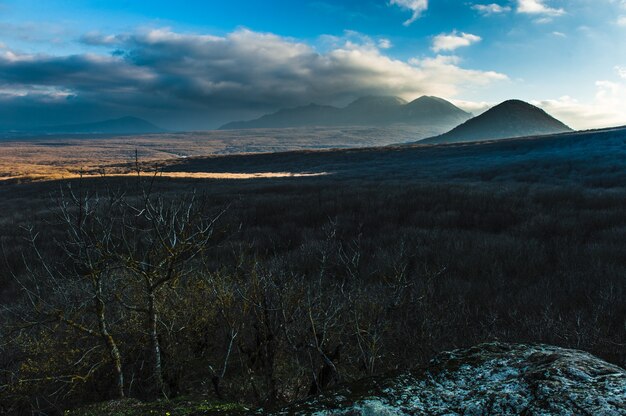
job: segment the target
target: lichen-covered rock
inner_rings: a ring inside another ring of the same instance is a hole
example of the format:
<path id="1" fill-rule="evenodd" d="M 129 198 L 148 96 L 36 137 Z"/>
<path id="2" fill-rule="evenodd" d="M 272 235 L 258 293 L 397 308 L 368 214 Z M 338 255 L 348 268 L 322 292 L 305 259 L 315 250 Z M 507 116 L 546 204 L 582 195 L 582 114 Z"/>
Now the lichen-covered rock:
<path id="1" fill-rule="evenodd" d="M 435 358 L 427 368 L 389 378 L 364 380 L 352 386 L 291 406 L 275 413 L 289 415 L 443 415 L 626 415 L 626 370 L 607 363 L 587 353 L 543 345 L 515 345 L 499 343 L 490 343 L 467 349 L 444 353 Z"/>

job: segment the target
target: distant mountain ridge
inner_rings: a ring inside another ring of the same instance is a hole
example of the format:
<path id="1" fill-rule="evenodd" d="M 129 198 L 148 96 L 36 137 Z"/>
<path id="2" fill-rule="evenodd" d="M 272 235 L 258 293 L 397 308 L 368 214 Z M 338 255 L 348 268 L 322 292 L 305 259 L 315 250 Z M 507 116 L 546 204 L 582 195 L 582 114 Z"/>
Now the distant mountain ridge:
<path id="1" fill-rule="evenodd" d="M 266 115 L 254 120 L 234 122 L 223 125 L 220 129 L 224 130 L 241 129 L 328 126 L 380 126 L 397 124 L 420 125 L 433 125 L 453 127 L 469 119 L 471 115 L 445 100 L 437 97 L 423 96 L 409 103 L 401 98 L 390 96 L 369 96 L 360 98 L 343 108 L 315 104 L 282 110 Z"/>
<path id="2" fill-rule="evenodd" d="M 507 100 L 482 114 L 467 121 L 448 132 L 441 135 L 419 141 L 418 143 L 451 143 L 487 140 L 555 134 L 574 131 L 571 128 L 539 108 L 520 100 Z"/>
<path id="3" fill-rule="evenodd" d="M 47 133 L 84 134 L 139 134 L 158 133 L 165 132 L 165 130 L 143 119 L 129 116 L 120 118 L 101 121 L 97 122 L 73 124 L 54 126 L 49 126 L 38 129 L 39 131 Z"/>
<path id="4" fill-rule="evenodd" d="M 42 126 L 24 129 L 13 129 L 4 131 L 0 131 L 0 139 L 5 139 L 44 136 L 83 134 L 86 135 L 122 135 L 166 133 L 168 131 L 143 119 L 129 116 L 120 118 L 105 120 L 96 122 L 59 125 Z"/>

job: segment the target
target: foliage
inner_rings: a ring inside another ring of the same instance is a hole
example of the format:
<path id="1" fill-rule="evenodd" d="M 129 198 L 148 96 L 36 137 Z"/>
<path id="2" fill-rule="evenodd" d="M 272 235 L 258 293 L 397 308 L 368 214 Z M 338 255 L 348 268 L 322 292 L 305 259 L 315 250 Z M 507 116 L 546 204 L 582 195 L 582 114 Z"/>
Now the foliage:
<path id="1" fill-rule="evenodd" d="M 218 402 L 198 399 L 184 398 L 185 397 L 170 401 L 163 400 L 147 403 L 132 399 L 128 399 L 106 402 L 84 407 L 76 410 L 68 410 L 64 412 L 64 416 L 100 416 L 104 415 L 117 416 L 187 416 L 228 414 L 230 415 L 242 413 L 249 409 L 236 403 Z"/>

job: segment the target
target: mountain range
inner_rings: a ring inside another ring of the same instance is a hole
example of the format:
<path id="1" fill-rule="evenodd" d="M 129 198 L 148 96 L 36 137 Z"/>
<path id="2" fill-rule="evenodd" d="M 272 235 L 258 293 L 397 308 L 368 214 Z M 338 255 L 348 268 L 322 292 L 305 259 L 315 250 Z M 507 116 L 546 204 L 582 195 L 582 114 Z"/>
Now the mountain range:
<path id="1" fill-rule="evenodd" d="M 508 100 L 494 107 L 482 114 L 467 121 L 448 132 L 441 135 L 419 141 L 418 143 L 430 143 L 434 144 L 466 142 L 543 135 L 571 132 L 571 128 L 551 116 L 542 109 L 520 100 Z"/>
<path id="2" fill-rule="evenodd" d="M 271 114 L 265 115 L 255 120 L 234 122 L 223 125 L 220 129 L 226 130 L 237 129 L 299 127 L 350 126 L 383 126 L 399 124 L 421 126 L 438 126 L 444 130 L 452 128 L 469 119 L 472 115 L 441 98 L 429 96 L 423 96 L 411 102 L 406 101 L 399 97 L 385 96 L 370 96 L 360 98 L 343 108 L 331 106 L 314 104 L 288 109 L 283 109 Z"/>
<path id="3" fill-rule="evenodd" d="M 554 134 L 573 131 L 569 127 L 539 108 L 520 100 L 508 100 L 475 117 L 443 99 L 430 96 L 423 96 L 411 102 L 407 102 L 399 97 L 385 96 L 370 96 L 360 98 L 343 108 L 313 104 L 306 106 L 280 110 L 251 121 L 229 123 L 219 128 L 223 130 L 268 128 L 368 126 L 373 128 L 394 126 L 409 129 L 406 142 L 425 144 L 455 143 Z M 124 117 L 115 119 L 86 123 L 39 127 L 25 131 L 12 131 L 0 133 L 0 138 L 25 137 L 45 135 L 74 134 L 108 135 L 165 133 L 165 130 L 145 120 L 135 117 Z"/>
<path id="4" fill-rule="evenodd" d="M 165 132 L 165 130 L 143 119 L 131 116 L 107 120 L 96 122 L 43 127 L 38 130 L 50 134 L 137 134 L 160 133 Z"/>
<path id="5" fill-rule="evenodd" d="M 143 119 L 129 116 L 120 118 L 106 120 L 95 122 L 60 125 L 43 126 L 16 130 L 0 131 L 0 139 L 5 138 L 9 139 L 13 138 L 37 136 L 57 135 L 61 134 L 68 135 L 78 134 L 91 135 L 123 135 L 165 133 L 167 131 Z"/>

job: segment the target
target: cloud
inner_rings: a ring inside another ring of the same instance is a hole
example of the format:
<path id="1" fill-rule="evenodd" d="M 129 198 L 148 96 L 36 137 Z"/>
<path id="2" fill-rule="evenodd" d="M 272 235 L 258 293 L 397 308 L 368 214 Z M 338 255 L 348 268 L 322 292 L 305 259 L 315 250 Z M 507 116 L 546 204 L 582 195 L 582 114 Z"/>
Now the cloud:
<path id="1" fill-rule="evenodd" d="M 433 58 L 417 59 L 410 59 L 409 62 L 414 68 L 419 69 L 422 75 L 422 81 L 431 86 L 436 91 L 440 91 L 440 93 L 431 94 L 446 97 L 452 97 L 458 94 L 462 88 L 473 86 L 484 86 L 496 82 L 506 81 L 510 79 L 506 75 L 492 71 L 481 71 L 464 69 L 459 66 L 461 59 L 456 56 L 447 56 L 439 55 Z"/>
<path id="2" fill-rule="evenodd" d="M 584 129 L 601 128 L 611 126 L 618 126 L 626 124 L 626 84 L 607 81 L 598 81 L 595 83 L 596 89 L 596 93 L 592 102 L 588 103 L 583 103 L 569 96 L 565 96 L 558 99 L 538 101 L 531 102 L 534 104 L 541 107 L 554 116 L 574 128 L 579 129 Z"/>
<path id="3" fill-rule="evenodd" d="M 561 32 L 555 31 L 553 31 L 552 34 L 554 36 L 562 38 L 567 38 L 567 35 Z"/>
<path id="4" fill-rule="evenodd" d="M 620 26 L 626 27 L 626 15 L 620 15 L 617 20 L 617 24 Z"/>
<path id="5" fill-rule="evenodd" d="M 626 67 L 616 66 L 615 69 L 620 78 L 625 79 L 626 79 Z"/>
<path id="6" fill-rule="evenodd" d="M 533 20 L 534 23 L 539 24 L 547 24 L 553 22 L 553 18 L 551 17 L 543 17 Z"/>
<path id="7" fill-rule="evenodd" d="M 403 23 L 405 26 L 409 26 L 414 22 L 420 17 L 422 13 L 428 9 L 428 0 L 390 0 L 390 5 L 395 5 L 412 12 L 412 17 Z"/>
<path id="8" fill-rule="evenodd" d="M 392 42 L 388 39 L 383 38 L 378 41 L 378 47 L 382 49 L 388 49 L 392 47 L 393 46 Z"/>
<path id="9" fill-rule="evenodd" d="M 301 105 L 311 102 L 340 104 L 363 95 L 397 95 L 410 99 L 424 94 L 451 97 L 466 89 L 508 79 L 505 75 L 494 72 L 464 69 L 456 57 L 436 57 L 405 61 L 391 58 L 383 53 L 385 44 L 349 33 L 343 38 L 335 38 L 328 50 L 320 52 L 310 45 L 290 38 L 242 29 L 223 36 L 177 33 L 166 28 L 120 35 L 89 34 L 81 39 L 90 45 L 100 45 L 104 53 L 62 56 L 20 53 L 7 49 L 0 49 L 0 89 L 20 91 L 18 95 L 4 96 L 1 104 L 5 110 L 13 99 L 21 105 L 33 107 L 32 111 L 23 110 L 21 117 L 31 123 L 60 124 L 70 120 L 58 120 L 52 123 L 46 118 L 84 115 L 87 108 L 100 118 L 128 115 L 152 117 L 158 116 L 160 120 L 173 120 L 174 127 L 210 128 L 233 117 L 242 118 L 283 107 Z M 65 100 L 55 111 L 34 107 L 42 96 L 41 91 L 57 94 Z M 8 114 L 19 114 L 2 111 L 0 124 L 10 121 Z"/>
<path id="10" fill-rule="evenodd" d="M 517 10 L 518 13 L 531 14 L 552 16 L 556 17 L 565 14 L 565 10 L 561 8 L 554 8 L 544 5 L 545 0 L 517 0 L 518 7 Z"/>
<path id="11" fill-rule="evenodd" d="M 498 14 L 506 13 L 511 11 L 511 7 L 507 6 L 502 6 L 493 2 L 492 4 L 476 4 L 472 6 L 472 9 L 475 10 L 481 14 L 487 16 L 491 15 Z"/>
<path id="12" fill-rule="evenodd" d="M 450 101 L 455 105 L 464 110 L 471 113 L 475 116 L 477 116 L 483 113 L 498 103 L 483 102 L 479 102 L 460 100 L 454 99 Z"/>
<path id="13" fill-rule="evenodd" d="M 92 46 L 108 46 L 116 44 L 122 41 L 122 37 L 120 37 L 113 35 L 104 35 L 98 32 L 92 32 L 82 35 L 79 40 L 84 44 Z"/>
<path id="14" fill-rule="evenodd" d="M 87 90 L 91 92 L 105 91 L 110 92 L 118 88 L 125 89 L 133 85 L 139 87 L 150 84 L 156 79 L 156 75 L 150 69 L 136 66 L 119 58 L 102 55 L 89 54 L 65 56 L 61 57 L 35 54 L 21 54 L 5 49 L 0 55 L 0 86 L 44 86 L 49 87 L 60 86 L 78 90 Z"/>
<path id="15" fill-rule="evenodd" d="M 339 36 L 335 35 L 322 35 L 318 38 L 324 48 L 333 49 L 344 47 L 346 45 L 358 45 L 363 48 L 368 48 L 389 49 L 393 47 L 393 44 L 390 39 L 382 37 L 373 37 L 357 31 L 351 30 L 344 30 L 343 35 Z"/>
<path id="16" fill-rule="evenodd" d="M 432 50 L 436 52 L 445 51 L 452 51 L 462 47 L 466 47 L 481 41 L 483 39 L 476 35 L 465 33 L 458 33 L 456 30 L 448 34 L 441 34 L 434 37 L 433 40 Z"/>

